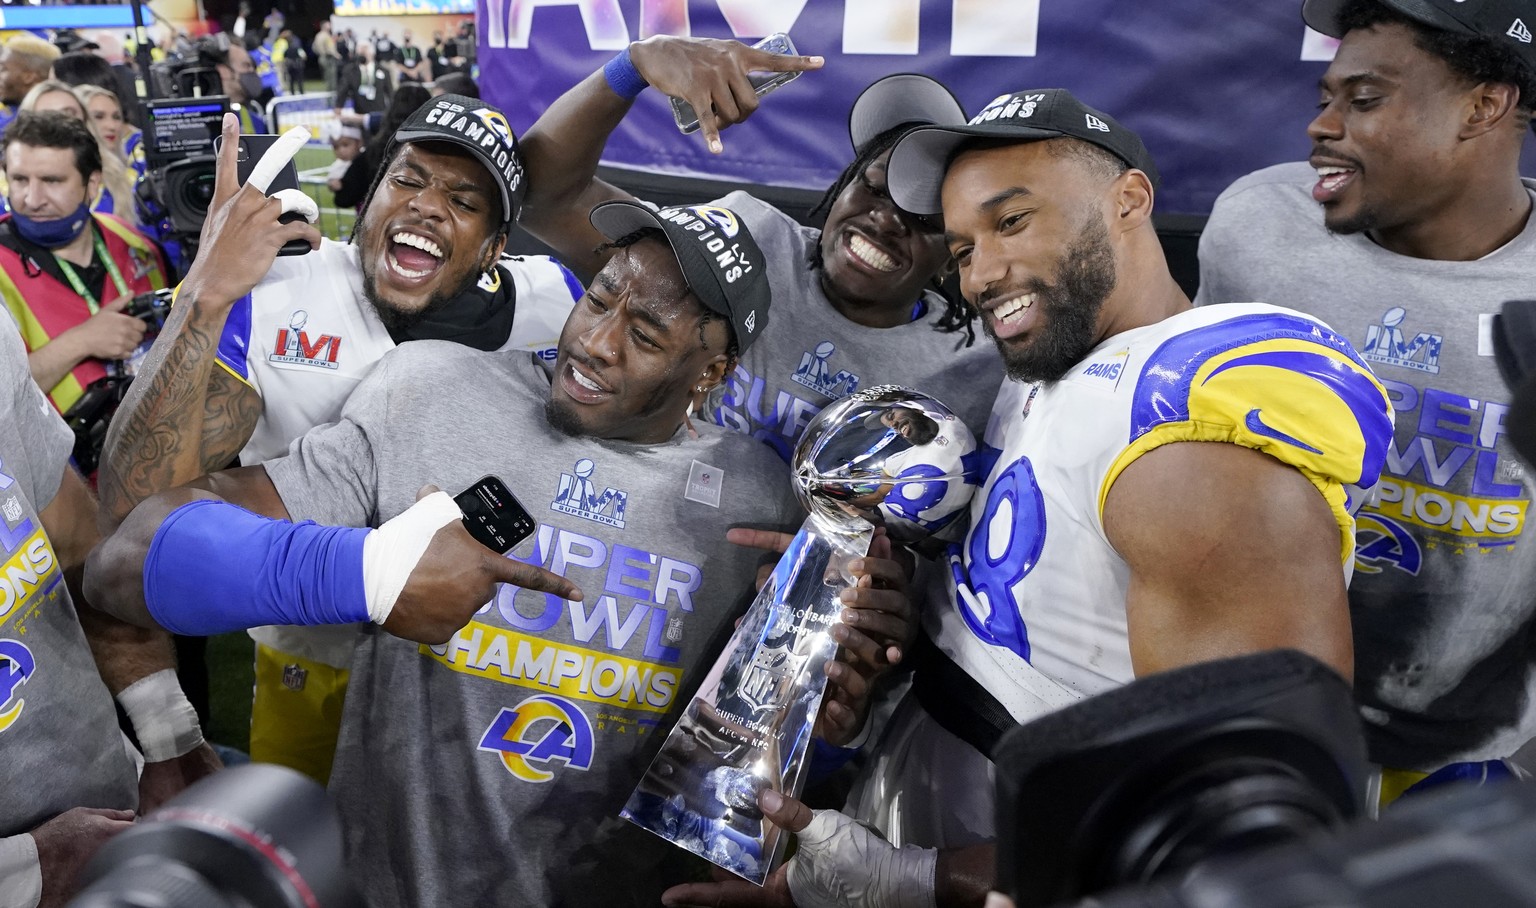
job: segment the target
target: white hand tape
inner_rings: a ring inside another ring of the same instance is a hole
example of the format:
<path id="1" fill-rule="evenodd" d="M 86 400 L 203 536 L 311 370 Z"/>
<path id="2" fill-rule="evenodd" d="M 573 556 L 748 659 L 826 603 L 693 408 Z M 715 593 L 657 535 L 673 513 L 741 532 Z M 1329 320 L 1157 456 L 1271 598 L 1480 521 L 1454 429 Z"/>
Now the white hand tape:
<path id="1" fill-rule="evenodd" d="M 271 197 L 280 201 L 282 206 L 282 213 L 299 212 L 309 224 L 316 224 L 319 219 L 319 207 L 313 198 L 301 190 L 292 188 L 286 188 L 274 192 Z"/>
<path id="2" fill-rule="evenodd" d="M 787 881 L 795 904 L 804 908 L 935 908 L 934 876 L 938 850 L 908 846 L 898 849 L 873 830 L 834 810 L 817 810 L 811 822 L 797 837 L 800 849 L 787 867 Z"/>
<path id="3" fill-rule="evenodd" d="M 306 127 L 296 126 L 285 132 L 268 150 L 257 163 L 247 181 L 248 185 L 265 195 L 270 187 L 272 182 L 285 166 L 291 162 L 298 152 L 308 141 L 310 134 Z"/>
<path id="4" fill-rule="evenodd" d="M 185 696 L 173 669 L 164 669 L 140 679 L 119 692 L 116 698 L 129 717 L 146 763 L 155 763 L 180 757 L 203 744 L 204 740 L 196 712 Z"/>
<path id="5" fill-rule="evenodd" d="M 384 624 L 409 578 L 437 531 L 464 516 L 458 505 L 446 492 L 438 491 L 418 501 L 408 509 L 368 534 L 364 541 L 363 554 L 363 578 L 369 617 L 375 624 Z"/>

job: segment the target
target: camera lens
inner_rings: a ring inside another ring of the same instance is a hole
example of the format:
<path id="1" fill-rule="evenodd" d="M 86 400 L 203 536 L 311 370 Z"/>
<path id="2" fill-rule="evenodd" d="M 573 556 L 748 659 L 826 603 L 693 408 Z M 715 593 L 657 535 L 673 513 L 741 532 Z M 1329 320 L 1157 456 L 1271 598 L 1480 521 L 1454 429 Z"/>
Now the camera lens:
<path id="1" fill-rule="evenodd" d="M 214 174 L 199 174 L 187 182 L 186 191 L 187 204 L 200 211 L 203 217 L 207 217 L 207 207 L 214 202 Z"/>

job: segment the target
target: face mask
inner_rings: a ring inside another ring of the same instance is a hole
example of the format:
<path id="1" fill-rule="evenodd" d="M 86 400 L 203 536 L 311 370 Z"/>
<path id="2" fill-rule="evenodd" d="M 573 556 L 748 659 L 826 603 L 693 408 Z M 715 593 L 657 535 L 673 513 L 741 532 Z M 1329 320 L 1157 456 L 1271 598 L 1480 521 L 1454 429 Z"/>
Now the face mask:
<path id="1" fill-rule="evenodd" d="M 238 79 L 241 89 L 246 95 L 248 100 L 255 100 L 261 96 L 265 88 L 259 76 L 253 73 L 240 73 Z"/>
<path id="2" fill-rule="evenodd" d="M 51 220 L 35 220 L 13 211 L 12 218 L 17 232 L 26 240 L 44 248 L 53 249 L 62 247 L 72 242 L 81 235 L 89 221 L 89 210 L 83 201 L 74 212 L 63 218 Z"/>

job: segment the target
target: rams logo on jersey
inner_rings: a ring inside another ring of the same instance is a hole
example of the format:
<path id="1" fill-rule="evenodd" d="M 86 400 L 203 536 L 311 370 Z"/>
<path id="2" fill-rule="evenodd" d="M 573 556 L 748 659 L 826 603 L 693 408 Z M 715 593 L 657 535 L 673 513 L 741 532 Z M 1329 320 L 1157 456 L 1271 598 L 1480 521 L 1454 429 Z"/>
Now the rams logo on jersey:
<path id="1" fill-rule="evenodd" d="M 524 782 L 543 783 L 555 778 L 551 767 L 560 766 L 585 771 L 591 767 L 594 751 L 594 733 L 590 721 L 577 705 L 561 697 L 541 694 L 527 698 L 515 708 L 503 708 L 486 730 L 477 749 L 497 754 L 508 772 Z"/>
<path id="2" fill-rule="evenodd" d="M 0 639 L 0 733 L 4 732 L 14 724 L 21 714 L 26 702 L 20 695 L 20 690 L 36 672 L 36 662 L 30 649 L 19 641 L 8 639 Z"/>

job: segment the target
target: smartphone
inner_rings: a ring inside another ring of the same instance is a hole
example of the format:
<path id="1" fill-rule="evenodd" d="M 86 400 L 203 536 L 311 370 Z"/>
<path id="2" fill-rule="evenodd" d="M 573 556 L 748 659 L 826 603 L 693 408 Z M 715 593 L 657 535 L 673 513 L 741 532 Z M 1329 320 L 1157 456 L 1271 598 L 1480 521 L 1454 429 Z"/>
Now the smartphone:
<path id="1" fill-rule="evenodd" d="M 487 476 L 453 498 L 464 514 L 463 522 L 469 533 L 482 544 L 499 554 L 504 554 L 533 533 L 536 527 L 535 521 L 500 479 L 494 476 Z"/>
<path id="2" fill-rule="evenodd" d="M 790 72 L 766 72 L 749 74 L 749 79 L 757 96 L 762 97 L 800 76 L 800 71 Z M 700 127 L 698 117 L 692 106 L 686 101 L 673 97 L 670 101 L 678 128 L 685 134 L 696 132 Z M 752 47 L 781 55 L 794 55 L 798 53 L 787 33 L 777 33 L 764 38 Z"/>
<path id="3" fill-rule="evenodd" d="M 239 146 L 237 150 L 237 179 L 240 184 L 247 182 L 257 163 L 280 137 L 279 135 L 261 134 L 243 135 L 239 137 Z M 267 190 L 268 195 L 282 189 L 301 189 L 296 165 L 291 159 L 278 173 Z M 310 244 L 302 240 L 289 240 L 280 250 L 279 255 L 301 255 L 311 252 Z M 278 219 L 284 224 L 304 219 L 296 212 L 289 212 Z M 214 141 L 214 155 L 219 154 L 224 141 L 221 134 Z"/>

